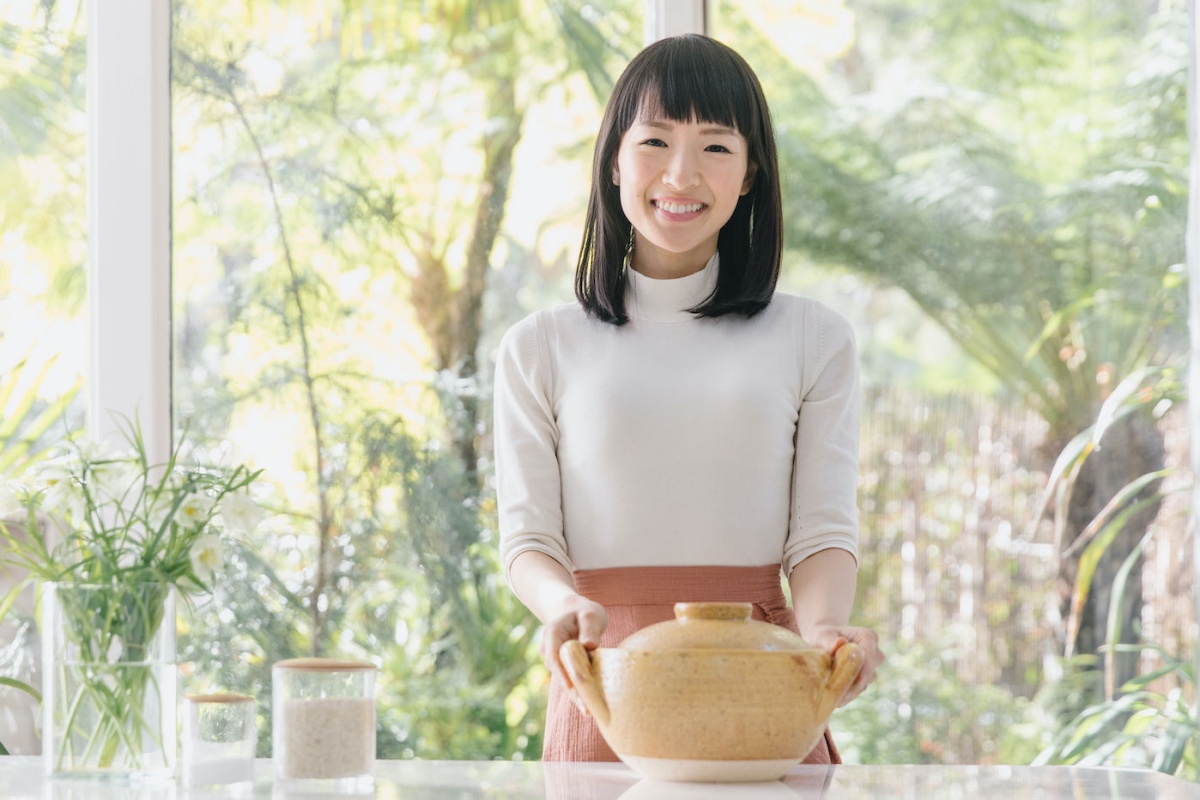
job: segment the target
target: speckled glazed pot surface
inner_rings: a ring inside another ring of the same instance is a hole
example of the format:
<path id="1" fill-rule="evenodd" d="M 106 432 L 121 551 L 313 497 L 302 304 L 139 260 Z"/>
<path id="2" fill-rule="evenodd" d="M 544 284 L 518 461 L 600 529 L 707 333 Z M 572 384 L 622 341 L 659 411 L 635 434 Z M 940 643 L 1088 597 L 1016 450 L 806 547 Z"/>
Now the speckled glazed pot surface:
<path id="1" fill-rule="evenodd" d="M 560 653 L 570 678 L 608 743 L 631 768 L 648 778 L 691 781 L 745 781 L 777 779 L 807 755 L 819 741 L 839 698 L 861 669 L 864 654 L 858 646 L 846 643 L 833 655 L 808 646 L 796 633 L 752 618 L 750 604 L 712 603 L 680 603 L 675 606 L 676 620 L 651 625 L 627 638 L 619 648 L 601 648 L 589 653 L 577 640 L 565 643 Z"/>

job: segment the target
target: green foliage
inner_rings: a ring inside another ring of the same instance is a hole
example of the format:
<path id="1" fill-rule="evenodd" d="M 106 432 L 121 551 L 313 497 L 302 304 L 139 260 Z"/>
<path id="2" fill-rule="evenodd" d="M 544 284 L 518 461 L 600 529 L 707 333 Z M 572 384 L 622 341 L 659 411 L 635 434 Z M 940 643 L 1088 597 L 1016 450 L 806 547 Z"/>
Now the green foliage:
<path id="1" fill-rule="evenodd" d="M 1068 657 L 1073 654 L 1072 644 L 1078 635 L 1085 603 L 1090 595 L 1099 564 L 1113 548 L 1119 536 L 1128 529 L 1134 516 L 1144 508 L 1157 506 L 1163 497 L 1161 481 L 1170 471 L 1161 469 L 1135 476 L 1105 501 L 1099 513 L 1071 540 L 1068 536 L 1071 499 L 1088 459 L 1098 457 L 1106 436 L 1119 424 L 1131 425 L 1138 415 L 1156 417 L 1164 413 L 1180 395 L 1180 386 L 1173 370 L 1145 368 L 1131 374 L 1117 386 L 1102 404 L 1096 422 L 1069 442 L 1055 462 L 1036 518 L 1041 518 L 1048 508 L 1054 508 L 1055 540 L 1070 542 L 1063 555 L 1077 560 L 1066 635 Z M 1127 611 L 1130 598 L 1123 589 L 1131 570 L 1139 561 L 1143 547 L 1153 533 L 1152 528 L 1134 548 L 1122 556 L 1125 565 L 1116 573 L 1115 589 L 1108 608 L 1108 653 L 1105 660 L 1110 671 L 1115 651 L 1111 647 L 1119 642 L 1120 632 L 1128 628 L 1129 621 L 1120 619 Z"/>
<path id="2" fill-rule="evenodd" d="M 1096 563 L 1108 554 L 1138 508 L 1159 501 L 1169 490 L 1160 481 L 1169 471 L 1145 474 L 1120 489 L 1071 547 L 1082 551 L 1074 583 L 1069 629 L 1078 625 L 1078 615 L 1088 597 L 1103 589 L 1108 591 L 1106 639 L 1098 657 L 1066 660 L 1062 687 L 1082 686 L 1088 690 L 1069 694 L 1051 682 L 1038 701 L 1047 708 L 1049 738 L 1034 763 L 1109 765 L 1149 768 L 1198 780 L 1197 747 L 1200 736 L 1194 660 L 1171 653 L 1159 644 L 1123 640 L 1138 583 L 1131 588 L 1130 576 L 1140 568 L 1144 548 L 1158 530 L 1152 526 L 1123 558 L 1110 588 L 1096 585 Z M 1119 384 L 1104 404 L 1096 424 L 1070 442 L 1056 462 L 1046 496 L 1061 504 L 1071 496 L 1077 476 L 1089 457 L 1093 458 L 1110 427 L 1129 423 L 1130 416 L 1159 410 L 1182 392 L 1171 370 L 1143 370 Z M 1135 676 L 1126 680 L 1130 662 L 1138 665 Z M 1191 491 L 1190 481 L 1174 491 Z"/>
<path id="3" fill-rule="evenodd" d="M 86 300 L 84 276 L 86 253 L 85 119 L 86 52 L 81 15 L 83 0 L 62 0 L 57 3 L 39 3 L 36 10 L 31 8 L 25 26 L 0 19 L 0 296 L 10 295 L 8 271 L 15 266 L 45 270 L 49 285 L 35 300 L 49 311 L 76 316 Z M 4 322 L 0 320 L 0 336 L 7 333 Z"/>
<path id="4" fill-rule="evenodd" d="M 1200 780 L 1196 745 L 1200 738 L 1200 722 L 1196 710 L 1195 662 L 1175 656 L 1156 644 L 1121 644 L 1114 649 L 1133 654 L 1150 654 L 1158 666 L 1122 685 L 1116 695 L 1088 704 L 1066 723 L 1054 727 L 1052 737 L 1033 764 L 1075 764 L 1085 766 L 1107 765 L 1158 770 L 1193 781 Z"/>
<path id="5" fill-rule="evenodd" d="M 49 401 L 42 398 L 42 388 L 47 374 L 53 364 L 53 358 L 44 362 L 32 378 L 25 378 L 30 365 L 28 359 L 24 359 L 0 376 L 0 476 L 13 476 L 24 473 L 36 462 L 44 457 L 47 447 L 45 439 L 55 424 L 63 420 L 81 385 L 80 380 L 67 392 Z"/>
<path id="6" fill-rule="evenodd" d="M 769 84 L 785 176 L 785 206 L 789 246 L 815 261 L 901 288 L 969 354 L 1042 414 L 1056 435 L 1072 435 L 1092 422 L 1104 390 L 1095 375 L 1110 368 L 1118 381 L 1144 365 L 1177 362 L 1184 344 L 1183 231 L 1186 218 L 1186 23 L 1183 4 L 1164 4 L 1141 25 L 1130 25 L 1131 4 L 1100 14 L 1089 4 L 983 1 L 966 3 L 870 2 L 855 15 L 860 29 L 854 48 L 855 87 L 805 75 L 730 13 L 731 24 Z M 900 84 L 888 79 L 893 65 L 911 76 Z"/>
<path id="7" fill-rule="evenodd" d="M 972 638 L 965 628 L 946 628 L 935 641 L 894 642 L 875 684 L 848 705 L 836 711 L 830 725 L 846 763 L 892 764 L 1025 763 L 1037 752 L 1021 739 L 1008 733 L 1024 719 L 1028 702 L 997 686 L 966 681 L 960 676 L 959 664 L 974 657 L 967 644 Z"/>

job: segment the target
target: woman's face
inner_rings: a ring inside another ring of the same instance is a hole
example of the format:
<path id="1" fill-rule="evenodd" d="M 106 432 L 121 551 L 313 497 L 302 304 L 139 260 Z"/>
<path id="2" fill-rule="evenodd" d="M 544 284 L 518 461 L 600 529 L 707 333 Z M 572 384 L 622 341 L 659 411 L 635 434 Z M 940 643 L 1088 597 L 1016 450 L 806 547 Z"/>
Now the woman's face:
<path id="1" fill-rule="evenodd" d="M 632 266 L 641 273 L 654 278 L 682 277 L 702 269 L 715 251 L 720 229 L 730 218 L 740 197 L 749 191 L 754 181 L 754 166 L 749 162 L 747 141 L 737 130 L 708 122 L 682 121 L 639 117 L 621 139 L 611 180 L 619 186 L 622 209 L 636 230 Z"/>

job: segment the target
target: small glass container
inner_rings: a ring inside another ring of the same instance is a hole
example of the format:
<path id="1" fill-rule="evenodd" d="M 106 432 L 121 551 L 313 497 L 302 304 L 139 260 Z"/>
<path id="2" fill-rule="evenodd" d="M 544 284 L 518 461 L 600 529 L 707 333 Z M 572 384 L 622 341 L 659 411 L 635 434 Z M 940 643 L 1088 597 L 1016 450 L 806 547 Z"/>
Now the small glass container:
<path id="1" fill-rule="evenodd" d="M 183 719 L 183 769 L 182 780 L 184 786 L 242 785 L 251 786 L 254 779 L 254 763 L 257 742 L 256 727 L 256 705 L 254 698 L 243 694 L 219 693 L 215 694 L 194 694 L 186 697 Z"/>
<path id="2" fill-rule="evenodd" d="M 375 707 L 375 667 L 370 663 L 322 658 L 300 658 L 277 662 L 273 667 L 272 706 L 274 775 L 277 782 L 316 791 L 337 792 L 360 792 L 372 789 L 376 744 Z"/>

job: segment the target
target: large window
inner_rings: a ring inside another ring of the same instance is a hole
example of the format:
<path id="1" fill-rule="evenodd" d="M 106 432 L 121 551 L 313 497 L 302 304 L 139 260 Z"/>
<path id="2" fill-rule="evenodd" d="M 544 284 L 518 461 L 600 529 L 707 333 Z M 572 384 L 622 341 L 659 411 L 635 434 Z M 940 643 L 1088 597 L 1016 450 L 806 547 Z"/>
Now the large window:
<path id="1" fill-rule="evenodd" d="M 0 6 L 0 479 L 12 477 L 66 431 L 80 431 L 88 346 L 100 354 L 108 387 L 149 386 L 155 428 L 222 460 L 263 468 L 264 525 L 229 553 L 219 589 L 181 617 L 181 688 L 250 691 L 260 699 L 260 751 L 270 750 L 270 664 L 306 653 L 369 659 L 379 664 L 379 754 L 386 758 L 537 758 L 547 678 L 536 649 L 537 624 L 503 584 L 497 562 L 490 440 L 491 359 L 501 332 L 531 310 L 570 299 L 594 137 L 612 82 L 646 37 L 701 25 L 740 51 L 761 76 L 773 110 L 784 173 L 787 252 L 781 289 L 821 298 L 855 323 L 864 377 L 859 623 L 878 628 L 890 658 L 877 685 L 834 717 L 846 760 L 864 763 L 1016 763 L 1107 759 L 1196 775 L 1196 627 L 1184 393 L 1187 182 L 1187 4 L 1181 0 L 1015 3 L 990 0 L 709 0 L 657 0 L 367 3 L 272 0 L 10 0 Z M 0 630 L 0 674 L 33 679 L 32 606 L 18 606 Z M 16 752 L 37 752 L 34 705 L 0 687 L 0 740 Z M 86 10 L 117 8 L 104 35 L 84 108 Z M 95 251 L 87 220 L 109 232 L 128 220 L 126 257 Z M 109 148 L 88 178 L 99 209 L 84 202 L 88 138 Z M 172 350 L 127 357 L 121 344 L 159 336 Z M 119 57 L 128 51 L 138 61 L 121 80 Z"/>

